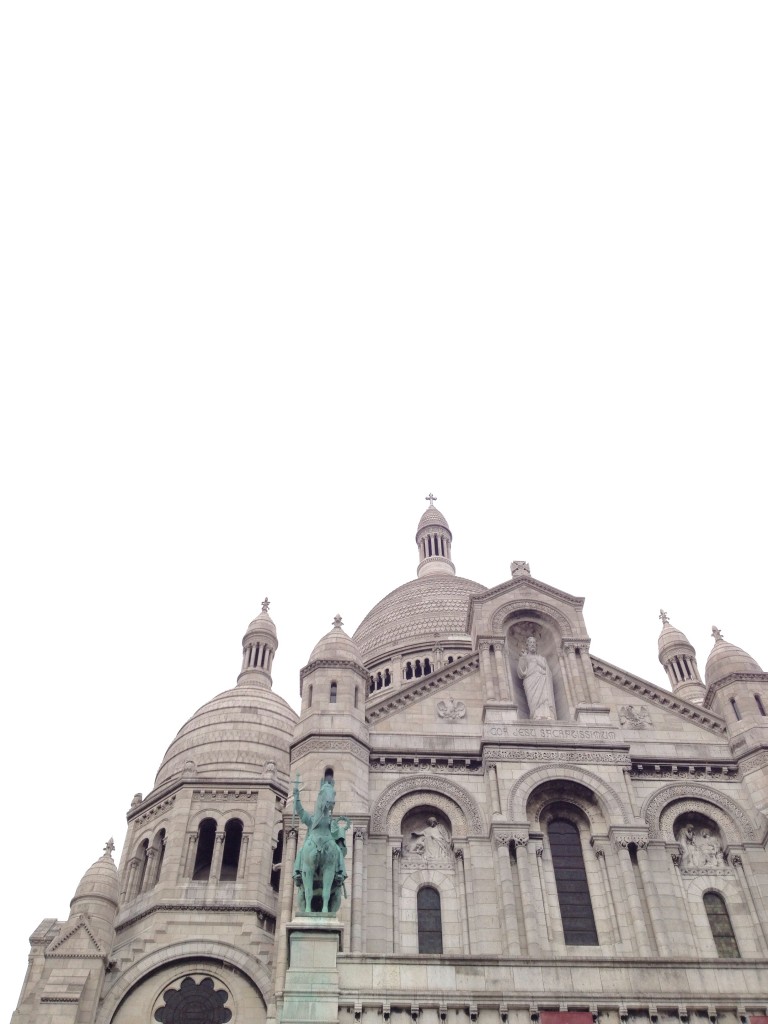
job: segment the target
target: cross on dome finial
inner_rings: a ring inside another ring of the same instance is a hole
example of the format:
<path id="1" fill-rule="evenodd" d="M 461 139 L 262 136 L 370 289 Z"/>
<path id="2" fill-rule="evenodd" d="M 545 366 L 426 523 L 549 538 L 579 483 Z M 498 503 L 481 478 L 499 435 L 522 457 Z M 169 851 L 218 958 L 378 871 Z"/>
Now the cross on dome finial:
<path id="1" fill-rule="evenodd" d="M 115 845 L 113 837 L 110 837 L 105 845 L 104 850 L 105 855 L 111 856 L 115 849 Z"/>
<path id="2" fill-rule="evenodd" d="M 722 635 L 721 630 L 716 627 L 717 626 L 712 626 L 712 636 L 718 641 L 723 639 Z"/>
<path id="3" fill-rule="evenodd" d="M 262 608 L 261 606 L 262 613 L 268 613 L 269 608 L 270 604 L 269 600 L 266 596 L 262 603 Z"/>
<path id="4" fill-rule="evenodd" d="M 426 496 L 425 500 L 428 500 L 430 504 L 430 507 L 434 507 L 434 502 L 438 499 L 433 495 L 431 491 L 430 494 Z"/>
<path id="5" fill-rule="evenodd" d="M 340 629 L 343 624 L 342 618 L 340 614 L 337 614 L 333 620 L 333 627 L 336 629 Z"/>
<path id="6" fill-rule="evenodd" d="M 669 624 L 669 618 L 667 612 L 661 608 L 659 618 L 664 625 Z"/>

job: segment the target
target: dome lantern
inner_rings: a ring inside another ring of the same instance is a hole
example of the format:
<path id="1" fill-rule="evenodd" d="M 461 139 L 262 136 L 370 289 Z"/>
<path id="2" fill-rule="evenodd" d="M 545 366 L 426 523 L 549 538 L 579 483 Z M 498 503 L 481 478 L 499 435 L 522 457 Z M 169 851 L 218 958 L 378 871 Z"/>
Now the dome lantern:
<path id="1" fill-rule="evenodd" d="M 429 506 L 423 514 L 418 525 L 415 539 L 420 553 L 420 561 L 417 568 L 417 577 L 421 577 L 438 574 L 455 576 L 455 567 L 451 559 L 451 550 L 452 534 L 445 518 L 435 506 L 436 497 L 431 493 L 425 499 L 429 501 Z"/>
<path id="2" fill-rule="evenodd" d="M 667 674 L 675 695 L 695 704 L 701 704 L 704 696 L 704 686 L 697 667 L 695 649 L 683 632 L 671 625 L 668 614 L 662 609 L 658 617 L 662 622 L 662 629 L 658 639 L 658 657 Z"/>
<path id="3" fill-rule="evenodd" d="M 265 596 L 260 613 L 250 624 L 243 639 L 243 656 L 242 669 L 237 681 L 237 685 L 263 685 L 272 686 L 271 667 L 278 645 L 277 635 L 275 625 L 269 614 L 269 600 Z"/>

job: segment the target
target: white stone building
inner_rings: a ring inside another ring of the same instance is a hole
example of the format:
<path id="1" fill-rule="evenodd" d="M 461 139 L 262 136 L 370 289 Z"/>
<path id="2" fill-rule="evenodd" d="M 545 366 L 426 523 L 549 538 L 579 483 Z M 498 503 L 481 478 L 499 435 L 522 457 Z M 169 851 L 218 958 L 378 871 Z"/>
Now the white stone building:
<path id="1" fill-rule="evenodd" d="M 30 966 L 12 1024 L 259 1024 L 268 1020 L 435 1024 L 622 1021 L 736 1023 L 768 1015 L 768 676 L 751 657 L 718 634 L 701 679 L 693 647 L 663 612 L 658 654 L 672 687 L 664 690 L 592 654 L 581 599 L 534 578 L 525 563 L 513 562 L 511 578 L 490 588 L 455 575 L 448 523 L 431 502 L 417 526 L 418 576 L 380 600 L 350 638 L 337 618 L 300 673 L 301 715 L 272 691 L 271 668 L 279 640 L 266 604 L 246 632 L 238 684 L 207 702 L 181 729 L 162 760 L 151 794 L 134 798 L 119 870 L 108 847 L 78 885 L 68 921 L 45 919 L 31 937 Z M 307 806 L 324 778 L 334 778 L 337 814 L 348 815 L 346 898 L 335 916 L 298 915 L 292 866 L 305 831 L 293 813 L 291 793 L 298 772 Z"/>

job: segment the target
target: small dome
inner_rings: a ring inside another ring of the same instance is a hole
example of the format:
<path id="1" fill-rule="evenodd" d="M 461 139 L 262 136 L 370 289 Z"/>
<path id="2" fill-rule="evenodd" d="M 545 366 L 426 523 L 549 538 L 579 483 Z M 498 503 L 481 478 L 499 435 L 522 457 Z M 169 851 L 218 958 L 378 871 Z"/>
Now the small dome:
<path id="1" fill-rule="evenodd" d="M 450 532 L 450 529 L 446 520 L 442 513 L 434 506 L 430 505 L 424 512 L 419 522 L 417 529 L 417 535 L 423 528 L 437 525 L 444 528 Z"/>
<path id="2" fill-rule="evenodd" d="M 683 632 L 675 627 L 669 622 L 665 612 L 662 612 L 660 617 L 662 617 L 663 625 L 658 641 L 659 658 L 663 661 L 663 655 L 674 648 L 686 648 L 695 654 L 695 650 L 690 642 Z"/>
<path id="3" fill-rule="evenodd" d="M 117 907 L 119 898 L 119 885 L 117 868 L 112 858 L 113 843 L 110 839 L 103 855 L 89 867 L 83 876 L 78 886 L 70 906 L 79 900 L 96 898 L 106 900 L 112 903 Z"/>
<path id="4" fill-rule="evenodd" d="M 733 673 L 761 674 L 762 670 L 758 663 L 748 654 L 740 648 L 723 639 L 719 629 L 713 626 L 713 634 L 716 640 L 715 644 L 707 660 L 705 671 L 706 686 L 711 686 Z"/>
<path id="5" fill-rule="evenodd" d="M 466 623 L 470 597 L 486 590 L 481 584 L 453 575 L 423 576 L 407 583 L 388 594 L 369 612 L 355 632 L 353 638 L 366 662 L 372 663 L 405 646 L 420 645 L 431 649 L 437 637 L 444 639 L 450 637 L 469 641 Z M 428 508 L 427 513 L 438 510 Z"/>
<path id="6" fill-rule="evenodd" d="M 269 605 L 269 601 L 266 597 L 262 603 L 262 609 L 260 613 L 249 625 L 245 635 L 244 640 L 250 635 L 255 633 L 269 636 L 277 640 L 276 627 L 268 612 Z"/>
<path id="7" fill-rule="evenodd" d="M 201 779 L 217 779 L 244 782 L 261 776 L 267 763 L 272 762 L 278 774 L 287 779 L 290 773 L 289 748 L 298 717 L 285 700 L 265 685 L 254 682 L 241 682 L 237 687 L 223 692 L 201 707 L 183 726 L 167 750 L 155 780 L 156 787 L 183 775 L 193 775 Z"/>
<path id="8" fill-rule="evenodd" d="M 342 621 L 338 614 L 334 619 L 334 627 L 317 642 L 309 658 L 308 664 L 321 660 L 328 661 L 349 661 L 362 668 L 363 664 L 360 651 L 353 641 L 342 628 Z"/>

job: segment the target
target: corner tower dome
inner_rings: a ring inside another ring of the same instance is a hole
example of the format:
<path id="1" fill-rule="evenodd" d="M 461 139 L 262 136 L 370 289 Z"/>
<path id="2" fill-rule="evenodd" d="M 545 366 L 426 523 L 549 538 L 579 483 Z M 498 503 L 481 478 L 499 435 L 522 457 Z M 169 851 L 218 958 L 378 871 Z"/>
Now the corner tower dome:
<path id="1" fill-rule="evenodd" d="M 363 669 L 363 664 L 360 652 L 354 642 L 342 628 L 343 623 L 340 615 L 336 614 L 333 620 L 333 628 L 320 639 L 311 652 L 308 663 L 310 665 L 318 661 L 349 662 Z"/>
<path id="2" fill-rule="evenodd" d="M 76 903 L 81 910 L 81 904 L 90 904 L 94 901 L 103 900 L 117 908 L 119 896 L 119 886 L 117 869 L 112 857 L 112 852 L 114 848 L 114 841 L 110 838 L 106 845 L 102 856 L 90 866 L 81 879 L 70 905 L 73 909 Z"/>
<path id="3" fill-rule="evenodd" d="M 724 639 L 720 630 L 713 626 L 712 634 L 715 639 L 715 644 L 707 660 L 705 668 L 705 678 L 707 687 L 711 687 L 729 675 L 736 673 L 755 674 L 761 674 L 763 670 L 755 660 L 743 650 Z"/>
<path id="4" fill-rule="evenodd" d="M 218 781 L 230 780 L 239 783 L 262 775 L 270 762 L 278 776 L 287 781 L 289 777 L 289 747 L 298 717 L 284 699 L 272 691 L 271 665 L 277 645 L 277 636 L 274 624 L 267 611 L 269 602 L 265 599 L 261 613 L 250 625 L 243 639 L 243 667 L 234 688 L 224 691 L 202 706 L 182 727 L 166 752 L 155 780 L 155 787 L 185 776 Z"/>

